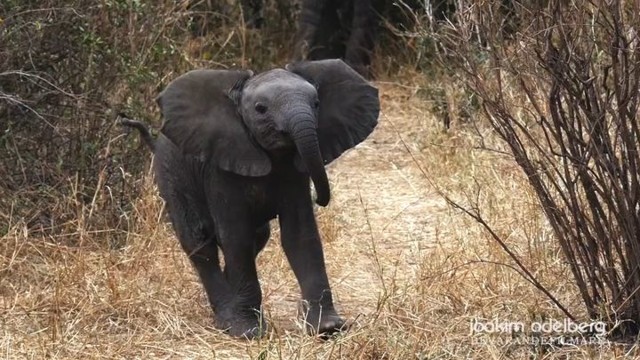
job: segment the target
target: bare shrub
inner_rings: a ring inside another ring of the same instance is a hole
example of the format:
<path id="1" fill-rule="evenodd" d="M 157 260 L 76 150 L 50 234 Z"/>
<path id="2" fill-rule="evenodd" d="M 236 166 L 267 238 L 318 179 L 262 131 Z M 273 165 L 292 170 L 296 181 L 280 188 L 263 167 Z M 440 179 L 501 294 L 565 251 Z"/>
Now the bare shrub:
<path id="1" fill-rule="evenodd" d="M 150 158 L 147 150 L 138 146 L 134 136 L 122 142 L 122 130 L 115 126 L 116 114 L 122 111 L 156 125 L 160 123 L 154 99 L 160 89 L 179 72 L 198 67 L 248 66 L 259 69 L 270 66 L 286 53 L 291 21 L 279 21 L 278 13 L 291 18 L 291 12 L 284 12 L 282 2 L 270 1 L 264 9 L 269 20 L 261 30 L 245 29 L 239 1 L 208 1 L 206 8 L 189 2 L 105 1 L 70 1 L 49 0 L 40 2 L 26 1 L 7 1 L 0 7 L 0 162 L 0 235 L 6 234 L 12 222 L 24 221 L 31 233 L 68 234 L 64 238 L 69 245 L 81 242 L 80 229 L 95 233 L 93 239 L 107 238 L 114 246 L 126 237 L 133 200 L 139 195 L 142 181 L 136 174 L 142 174 Z M 264 46 L 263 42 L 281 46 Z"/>
<path id="2" fill-rule="evenodd" d="M 481 108 L 493 130 L 505 141 L 536 194 L 574 277 L 589 317 L 608 320 L 621 333 L 637 334 L 640 321 L 640 169 L 638 110 L 640 91 L 640 57 L 638 31 L 640 24 L 640 5 L 636 2 L 591 0 L 587 1 L 551 1 L 542 6 L 525 1 L 514 1 L 511 7 L 519 28 L 505 33 L 505 15 L 498 10 L 499 1 L 466 2 L 457 14 L 456 23 L 442 34 L 443 55 L 464 82 L 481 100 Z"/>

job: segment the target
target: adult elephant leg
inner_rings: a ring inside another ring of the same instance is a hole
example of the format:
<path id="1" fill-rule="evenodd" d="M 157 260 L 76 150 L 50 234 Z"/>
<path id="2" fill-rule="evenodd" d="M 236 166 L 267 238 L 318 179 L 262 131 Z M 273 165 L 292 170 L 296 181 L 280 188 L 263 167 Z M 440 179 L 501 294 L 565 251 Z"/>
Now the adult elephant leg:
<path id="1" fill-rule="evenodd" d="M 303 178 L 297 173 L 297 178 L 293 178 L 292 183 L 286 185 L 287 190 L 282 199 L 279 218 L 283 248 L 300 286 L 304 303 L 305 317 L 308 332 L 322 334 L 331 334 L 343 328 L 346 322 L 335 311 L 330 287 L 326 271 L 322 246 L 315 219 L 309 188 L 309 180 Z"/>
<path id="2" fill-rule="evenodd" d="M 256 230 L 250 226 L 249 211 L 237 201 L 231 201 L 227 198 L 226 203 L 235 204 L 221 209 L 211 209 L 215 218 L 218 240 L 223 252 L 225 263 L 224 274 L 229 290 L 229 296 L 226 302 L 216 314 L 216 321 L 228 331 L 230 335 L 237 337 L 255 338 L 263 335 L 266 330 L 266 322 L 262 319 L 261 306 L 262 296 L 256 270 L 255 259 L 258 249 L 256 243 Z"/>
<path id="3" fill-rule="evenodd" d="M 262 14 L 264 5 L 264 0 L 241 0 L 241 6 L 243 13 L 243 18 L 247 27 L 250 28 L 261 29 L 264 23 L 264 19 Z"/>
<path id="4" fill-rule="evenodd" d="M 270 226 L 268 222 L 256 228 L 255 235 L 255 256 L 257 257 L 260 251 L 262 251 L 266 245 L 269 239 L 270 235 Z"/>
<path id="5" fill-rule="evenodd" d="M 353 0 L 353 15 L 351 31 L 346 48 L 345 61 L 358 72 L 365 77 L 370 77 L 371 73 L 370 68 L 373 51 L 375 46 L 375 42 L 378 24 L 377 16 L 373 6 L 372 0 Z"/>
<path id="6" fill-rule="evenodd" d="M 327 0 L 303 0 L 298 22 L 298 28 L 296 33 L 293 57 L 293 61 L 310 60 L 315 60 L 333 58 L 341 58 L 344 54 L 344 44 L 339 41 L 341 32 L 340 22 L 337 11 L 337 5 L 335 1 Z"/>
<path id="7" fill-rule="evenodd" d="M 344 58 L 346 50 L 346 44 L 348 36 L 348 31 L 342 22 L 339 15 L 338 4 L 332 3 L 329 0 L 323 11 L 320 25 L 317 29 L 312 45 L 307 56 L 308 60 L 316 60 L 340 58 Z"/>

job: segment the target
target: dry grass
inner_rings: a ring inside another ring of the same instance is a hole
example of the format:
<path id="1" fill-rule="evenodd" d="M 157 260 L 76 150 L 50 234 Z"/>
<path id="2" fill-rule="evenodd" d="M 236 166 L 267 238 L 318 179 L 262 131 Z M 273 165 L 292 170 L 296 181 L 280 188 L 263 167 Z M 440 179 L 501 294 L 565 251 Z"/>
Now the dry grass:
<path id="1" fill-rule="evenodd" d="M 83 230 L 84 219 L 77 219 L 78 247 L 61 246 L 55 239 L 31 236 L 19 218 L 9 225 L 9 233 L 0 239 L 0 358 L 23 358 L 82 359 L 119 358 L 197 359 L 202 358 L 317 359 L 550 358 L 615 358 L 639 354 L 635 345 L 604 345 L 560 348 L 499 343 L 509 337 L 470 333 L 472 320 L 536 321 L 565 318 L 543 295 L 511 268 L 512 262 L 478 225 L 466 216 L 447 207 L 439 191 L 468 206 L 478 206 L 496 232 L 501 235 L 556 297 L 579 313 L 580 299 L 546 222 L 518 167 L 506 156 L 477 149 L 478 141 L 473 132 L 463 127 L 447 134 L 431 112 L 431 104 L 418 94 L 419 75 L 407 74 L 396 83 L 380 81 L 383 112 L 378 130 L 368 140 L 329 167 L 334 196 L 330 207 L 318 211 L 330 276 L 338 308 L 353 324 L 349 332 L 328 342 L 304 335 L 297 316 L 298 287 L 278 242 L 277 232 L 258 260 L 267 318 L 274 330 L 264 339 L 250 342 L 232 339 L 212 328 L 212 315 L 200 285 L 162 213 L 161 201 L 147 175 L 145 195 L 134 204 L 135 225 L 120 248 L 97 242 L 101 237 Z M 485 144 L 500 149 L 500 142 Z"/>

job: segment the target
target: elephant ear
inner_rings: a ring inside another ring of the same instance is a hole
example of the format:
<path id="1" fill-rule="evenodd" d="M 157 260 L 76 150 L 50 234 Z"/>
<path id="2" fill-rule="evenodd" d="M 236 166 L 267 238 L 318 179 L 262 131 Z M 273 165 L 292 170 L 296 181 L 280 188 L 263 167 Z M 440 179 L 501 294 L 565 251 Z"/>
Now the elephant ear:
<path id="1" fill-rule="evenodd" d="M 167 137 L 185 154 L 193 155 L 203 161 L 212 161 L 221 169 L 245 176 L 265 176 L 271 171 L 271 163 L 266 153 L 253 142 L 244 126 L 233 99 L 238 98 L 245 81 L 252 76 L 252 72 L 244 70 L 193 70 L 173 80 L 157 98 L 164 120 L 161 132 Z"/>
<path id="2" fill-rule="evenodd" d="M 354 70 L 341 60 L 337 59 L 302 62 L 287 65 L 286 69 L 297 74 L 317 86 L 320 105 L 318 116 L 318 135 L 321 153 L 325 164 L 329 163 L 340 156 L 343 152 L 355 146 L 364 140 L 373 130 L 377 124 L 380 108 L 378 90 Z"/>

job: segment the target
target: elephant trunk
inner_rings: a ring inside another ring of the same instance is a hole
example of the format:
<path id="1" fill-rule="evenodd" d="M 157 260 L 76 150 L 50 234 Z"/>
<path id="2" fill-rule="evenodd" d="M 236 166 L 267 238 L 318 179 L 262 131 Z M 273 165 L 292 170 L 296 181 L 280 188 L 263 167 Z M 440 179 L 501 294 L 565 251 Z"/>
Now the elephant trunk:
<path id="1" fill-rule="evenodd" d="M 317 196 L 316 203 L 321 206 L 326 206 L 330 200 L 330 189 L 328 180 L 320 150 L 317 133 L 315 120 L 313 115 L 308 115 L 298 116 L 292 119 L 290 131 L 291 136 L 303 163 L 310 175 L 315 187 Z"/>

